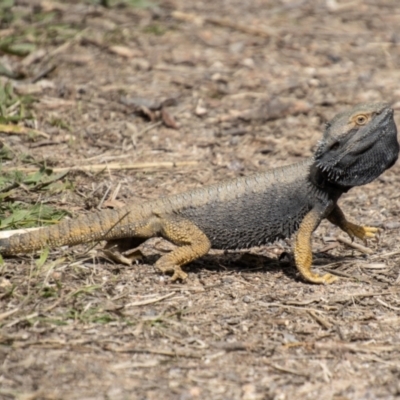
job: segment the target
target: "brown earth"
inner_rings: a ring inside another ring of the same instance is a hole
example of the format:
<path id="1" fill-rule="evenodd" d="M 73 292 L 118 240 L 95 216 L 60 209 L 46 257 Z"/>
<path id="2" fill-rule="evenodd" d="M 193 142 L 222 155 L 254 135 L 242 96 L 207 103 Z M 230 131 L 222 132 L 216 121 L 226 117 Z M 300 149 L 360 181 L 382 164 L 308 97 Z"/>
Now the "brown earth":
<path id="1" fill-rule="evenodd" d="M 35 43 L 35 49 L 23 58 L 0 52 L 0 62 L 25 76 L 23 80 L 0 78 L 11 82 L 19 95 L 32 94 L 34 119 L 25 121 L 25 125 L 46 133 L 48 137 L 2 134 L 2 141 L 16 153 L 53 167 L 81 167 L 67 175 L 73 188 L 56 194 L 21 191 L 21 198 L 29 204 L 44 202 L 69 210 L 75 217 L 96 208 L 117 207 L 128 202 L 139 202 L 309 157 L 327 121 L 335 113 L 361 101 L 385 101 L 394 104 L 400 124 L 400 6 L 397 0 L 335 1 L 270 0 L 164 1 L 154 4 L 134 0 L 104 8 L 94 2 L 15 0 L 10 21 L 2 20 L 0 38 L 22 35 L 26 43 Z M 372 256 L 337 241 L 338 229 L 324 222 L 314 235 L 315 268 L 333 271 L 343 279 L 329 287 L 303 283 L 290 260 L 291 240 L 240 253 L 214 252 L 186 268 L 190 276 L 185 283 L 173 284 L 151 265 L 170 245 L 158 239 L 145 246 L 145 262 L 133 267 L 120 266 L 101 258 L 101 253 L 87 246 L 53 250 L 43 267 L 35 264 L 36 258 L 27 255 L 8 260 L 0 268 L 0 399 L 336 399 L 400 399 L 400 246 L 398 239 L 400 230 L 400 163 L 370 185 L 351 190 L 339 203 L 351 219 L 382 228 L 380 236 L 368 243 Z M 3 162 L 3 168 L 22 167 L 20 161 Z M 102 172 L 83 169 L 100 164 Z"/>

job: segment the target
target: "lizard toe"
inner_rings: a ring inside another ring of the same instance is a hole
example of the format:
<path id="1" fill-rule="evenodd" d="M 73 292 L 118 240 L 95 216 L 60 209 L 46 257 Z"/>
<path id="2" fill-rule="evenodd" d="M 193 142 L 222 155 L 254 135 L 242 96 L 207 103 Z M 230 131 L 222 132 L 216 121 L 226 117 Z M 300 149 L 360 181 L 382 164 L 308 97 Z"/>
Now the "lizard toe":
<path id="1" fill-rule="evenodd" d="M 171 281 L 174 282 L 177 280 L 182 280 L 182 281 L 186 280 L 186 279 L 188 275 L 178 266 L 175 269 L 173 274 L 171 278 Z"/>
<path id="2" fill-rule="evenodd" d="M 338 280 L 338 277 L 335 276 L 328 273 L 321 276 L 321 275 L 308 271 L 306 274 L 302 273 L 303 278 L 309 282 L 317 284 L 330 284 Z"/>
<path id="3" fill-rule="evenodd" d="M 377 232 L 379 232 L 379 229 L 374 227 L 365 226 L 361 226 L 353 224 L 349 224 L 347 232 L 349 236 L 353 239 L 355 237 L 360 238 L 358 239 L 364 240 L 368 238 L 371 238 L 375 237 Z"/>
<path id="4" fill-rule="evenodd" d="M 331 274 L 326 274 L 321 277 L 321 280 L 322 278 L 324 284 L 330 284 L 335 282 L 338 281 L 339 278 Z"/>
<path id="5" fill-rule="evenodd" d="M 173 263 L 168 261 L 165 261 L 162 256 L 156 263 L 155 266 L 163 273 L 172 273 L 171 281 L 173 282 L 177 280 L 185 280 L 187 277 L 187 273 L 184 272 L 179 265 Z"/>
<path id="6" fill-rule="evenodd" d="M 374 227 L 364 226 L 363 227 L 364 233 L 364 237 L 366 237 L 371 238 L 376 236 L 376 235 L 379 231 L 379 229 Z"/>

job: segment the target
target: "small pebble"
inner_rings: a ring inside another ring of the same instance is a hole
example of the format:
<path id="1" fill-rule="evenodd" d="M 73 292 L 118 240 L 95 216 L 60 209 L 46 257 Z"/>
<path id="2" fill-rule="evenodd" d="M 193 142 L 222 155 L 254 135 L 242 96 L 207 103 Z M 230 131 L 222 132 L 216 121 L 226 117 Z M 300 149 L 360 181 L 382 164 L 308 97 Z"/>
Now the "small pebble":
<path id="1" fill-rule="evenodd" d="M 247 295 L 243 297 L 243 302 L 246 303 L 250 303 L 254 301 L 254 300 L 251 296 L 247 296 Z"/>
<path id="2" fill-rule="evenodd" d="M 398 221 L 393 221 L 385 223 L 384 223 L 383 227 L 386 229 L 396 229 L 400 228 L 400 222 Z"/>

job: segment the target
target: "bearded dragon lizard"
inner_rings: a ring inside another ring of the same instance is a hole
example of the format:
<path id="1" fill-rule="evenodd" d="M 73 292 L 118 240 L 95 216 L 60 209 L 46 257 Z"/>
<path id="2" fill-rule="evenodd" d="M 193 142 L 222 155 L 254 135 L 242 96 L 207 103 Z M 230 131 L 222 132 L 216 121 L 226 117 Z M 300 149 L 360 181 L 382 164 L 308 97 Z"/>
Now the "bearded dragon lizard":
<path id="1" fill-rule="evenodd" d="M 357 225 L 348 221 L 337 203 L 341 195 L 353 187 L 366 184 L 374 180 L 397 161 L 399 146 L 392 108 L 385 103 L 364 103 L 337 115 L 329 122 L 313 156 L 302 162 L 230 180 L 171 196 L 164 197 L 149 202 L 132 204 L 120 209 L 106 210 L 72 219 L 35 231 L 0 240 L 0 253 L 5 256 L 31 252 L 45 248 L 104 240 L 112 244 L 128 237 L 131 248 L 136 248 L 151 237 L 160 236 L 177 245 L 175 249 L 159 258 L 155 265 L 161 272 L 173 273 L 172 279 L 185 279 L 187 275 L 181 267 L 206 254 L 211 249 L 239 249 L 263 245 L 296 234 L 294 241 L 294 256 L 296 267 L 303 278 L 308 282 L 329 284 L 338 279 L 330 274 L 319 275 L 312 271 L 312 255 L 311 238 L 313 232 L 325 217 L 353 238 L 365 239 L 375 235 L 377 228 Z"/>

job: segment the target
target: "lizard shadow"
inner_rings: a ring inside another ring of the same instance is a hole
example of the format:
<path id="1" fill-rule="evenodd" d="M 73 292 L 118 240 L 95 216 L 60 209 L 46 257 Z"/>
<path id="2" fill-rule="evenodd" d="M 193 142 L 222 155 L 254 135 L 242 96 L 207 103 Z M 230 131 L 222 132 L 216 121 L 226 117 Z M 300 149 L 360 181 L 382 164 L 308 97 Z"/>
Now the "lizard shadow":
<path id="1" fill-rule="evenodd" d="M 200 275 L 205 271 L 209 271 L 215 273 L 231 272 L 242 273 L 258 273 L 260 272 L 274 274 L 274 275 L 283 273 L 287 277 L 292 280 L 302 280 L 296 268 L 292 254 L 284 251 L 279 257 L 274 258 L 259 254 L 248 252 L 240 252 L 228 251 L 218 254 L 208 254 L 194 261 L 183 267 L 184 271 L 190 274 L 195 274 Z M 348 258 L 341 256 L 336 256 L 326 253 L 318 253 L 313 253 L 314 259 L 313 266 L 316 271 L 323 274 L 322 268 L 326 265 L 343 261 Z M 143 263 L 154 265 L 160 256 L 153 254 L 144 257 Z"/>

